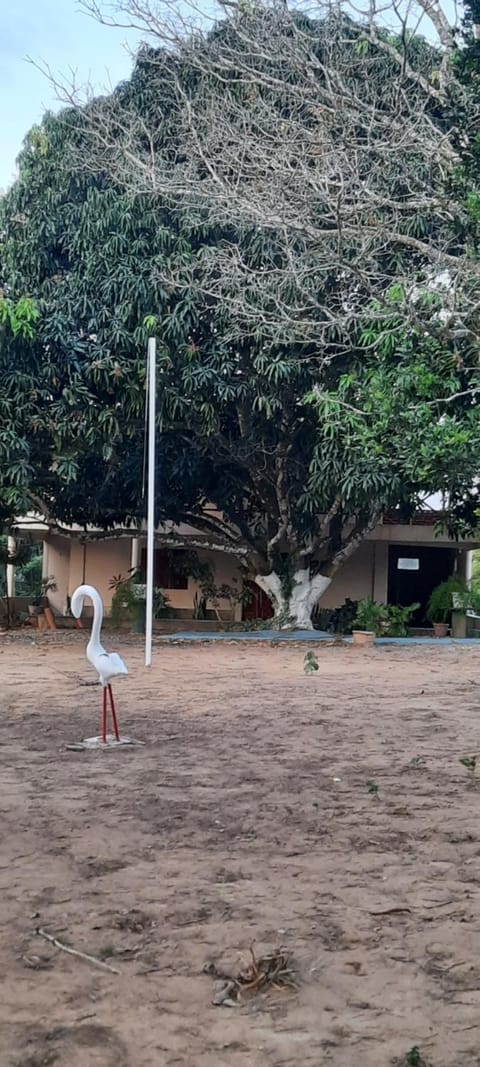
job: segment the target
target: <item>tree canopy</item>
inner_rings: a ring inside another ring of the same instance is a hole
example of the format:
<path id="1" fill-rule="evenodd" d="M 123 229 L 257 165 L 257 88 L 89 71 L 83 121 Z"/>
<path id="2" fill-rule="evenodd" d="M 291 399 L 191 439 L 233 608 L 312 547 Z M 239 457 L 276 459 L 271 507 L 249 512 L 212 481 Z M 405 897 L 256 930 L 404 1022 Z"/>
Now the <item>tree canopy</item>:
<path id="1" fill-rule="evenodd" d="M 171 48 L 164 23 L 142 4 L 155 45 L 141 50 L 131 79 L 112 94 L 46 117 L 26 138 L 18 179 L 1 205 L 5 324 L 0 345 L 0 378 L 15 361 L 10 394 L 19 428 L 0 474 L 3 497 L 11 506 L 18 486 L 53 523 L 128 524 L 142 518 L 145 352 L 148 333 L 155 332 L 159 343 L 158 406 L 159 483 L 157 519 L 193 523 L 207 543 L 232 553 L 274 600 L 278 618 L 307 625 L 312 608 L 331 576 L 389 508 L 413 512 L 425 494 L 442 491 L 453 519 L 475 484 L 480 441 L 478 410 L 477 206 L 475 176 L 462 165 L 453 111 L 476 107 L 452 44 L 429 45 L 420 36 L 391 32 L 319 8 L 317 19 L 262 4 L 235 8 L 208 34 L 182 32 Z M 7 312 L 27 297 L 37 317 L 29 337 L 9 328 Z M 164 542 L 177 541 L 165 527 Z"/>

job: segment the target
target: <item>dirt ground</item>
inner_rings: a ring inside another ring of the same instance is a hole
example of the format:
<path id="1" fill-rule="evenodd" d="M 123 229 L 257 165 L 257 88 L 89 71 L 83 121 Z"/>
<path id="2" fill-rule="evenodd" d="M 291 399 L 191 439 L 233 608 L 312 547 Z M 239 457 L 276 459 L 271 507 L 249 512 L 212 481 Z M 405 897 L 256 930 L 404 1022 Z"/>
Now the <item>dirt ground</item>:
<path id="1" fill-rule="evenodd" d="M 92 677 L 83 655 L 84 636 L 76 633 L 62 642 L 46 638 L 0 642 L 0 1031 L 0 1067 L 323 1067 L 378 1067 L 420 1063 L 435 1067 L 480 1065 L 480 787 L 458 760 L 480 750 L 480 647 L 394 647 L 362 652 L 349 647 L 318 646 L 319 672 L 303 673 L 305 647 L 228 644 L 155 648 L 153 669 L 145 671 L 138 642 L 114 640 L 131 672 L 115 686 L 122 731 L 147 742 L 144 748 L 101 752 L 69 752 L 65 745 L 98 732 L 101 689 L 79 685 Z M 282 945 L 293 957 L 298 978 L 297 991 L 273 990 L 230 1007 L 211 1004 L 219 986 L 202 969 L 210 961 L 229 974 L 247 961 L 252 942 L 258 956 Z M 117 975 L 58 950 L 35 932 L 38 927 L 115 968 Z"/>

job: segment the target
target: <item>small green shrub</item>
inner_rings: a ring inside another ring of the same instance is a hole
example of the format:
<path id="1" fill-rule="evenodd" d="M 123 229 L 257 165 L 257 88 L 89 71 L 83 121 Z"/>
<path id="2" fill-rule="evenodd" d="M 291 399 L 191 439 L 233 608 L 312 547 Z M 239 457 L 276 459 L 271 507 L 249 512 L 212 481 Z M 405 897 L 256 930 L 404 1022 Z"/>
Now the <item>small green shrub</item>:
<path id="1" fill-rule="evenodd" d="M 139 596 L 138 575 L 137 571 L 129 571 L 125 578 L 121 575 L 113 576 L 109 584 L 115 591 L 113 595 L 109 621 L 111 626 L 116 629 L 122 626 L 137 626 L 144 622 L 146 609 L 145 596 Z M 161 588 L 154 588 L 153 611 L 154 618 L 168 617 L 173 613 L 167 597 Z"/>
<path id="2" fill-rule="evenodd" d="M 471 776 L 472 778 L 475 776 L 476 766 L 476 757 L 475 755 L 471 757 L 463 757 L 458 760 L 464 766 Z"/>
<path id="3" fill-rule="evenodd" d="M 377 603 L 370 598 L 366 598 L 358 603 L 353 629 L 378 634 L 382 633 L 382 623 L 385 617 L 385 606 Z"/>
<path id="4" fill-rule="evenodd" d="M 372 632 L 378 635 L 393 637 L 407 636 L 408 631 L 407 626 L 411 617 L 420 605 L 416 603 L 405 607 L 394 605 L 380 604 L 368 598 L 359 603 L 354 623 L 354 629 Z"/>
<path id="5" fill-rule="evenodd" d="M 313 622 L 315 628 L 326 632 L 337 634 L 351 634 L 358 607 L 358 601 L 354 601 L 347 597 L 345 601 L 341 606 L 332 609 L 324 608 L 318 605 L 313 614 Z"/>
<path id="6" fill-rule="evenodd" d="M 304 673 L 310 673 L 315 672 L 319 670 L 319 666 L 317 658 L 315 652 L 310 651 L 305 654 L 304 660 Z"/>
<path id="7" fill-rule="evenodd" d="M 111 625 L 116 629 L 124 625 L 134 625 L 140 622 L 144 614 L 145 606 L 143 601 L 138 600 L 133 589 L 133 582 L 131 579 L 120 583 L 113 594 L 110 615 Z"/>
<path id="8" fill-rule="evenodd" d="M 411 616 L 419 609 L 420 605 L 418 602 L 406 607 L 395 605 L 385 605 L 385 619 L 383 625 L 383 632 L 385 636 L 396 637 L 408 636 L 408 624 L 411 620 Z"/>

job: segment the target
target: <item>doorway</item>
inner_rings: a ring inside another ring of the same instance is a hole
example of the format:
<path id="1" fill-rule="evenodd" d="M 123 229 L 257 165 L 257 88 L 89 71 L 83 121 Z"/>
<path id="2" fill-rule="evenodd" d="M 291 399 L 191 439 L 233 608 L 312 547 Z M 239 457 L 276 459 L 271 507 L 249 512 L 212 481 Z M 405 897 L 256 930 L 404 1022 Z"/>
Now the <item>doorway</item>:
<path id="1" fill-rule="evenodd" d="M 412 617 L 412 625 L 419 627 L 430 626 L 426 616 L 426 609 L 429 598 L 434 588 L 453 574 L 455 562 L 455 549 L 429 546 L 405 546 L 390 545 L 389 550 L 388 583 L 388 603 L 405 607 L 415 602 L 420 602 L 420 607 Z"/>
<path id="2" fill-rule="evenodd" d="M 244 580 L 244 587 L 249 594 L 243 604 L 243 608 L 242 617 L 244 621 L 255 620 L 267 620 L 273 617 L 274 612 L 272 604 L 270 600 L 263 590 L 255 583 L 248 580 Z"/>

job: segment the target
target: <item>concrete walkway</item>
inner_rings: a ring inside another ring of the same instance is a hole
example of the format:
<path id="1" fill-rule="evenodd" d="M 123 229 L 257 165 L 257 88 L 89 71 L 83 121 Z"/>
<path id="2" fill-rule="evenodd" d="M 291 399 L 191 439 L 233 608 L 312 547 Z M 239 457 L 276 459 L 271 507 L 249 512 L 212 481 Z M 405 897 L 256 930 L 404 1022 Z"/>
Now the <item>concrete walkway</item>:
<path id="1" fill-rule="evenodd" d="M 158 635 L 158 640 L 172 642 L 243 641 L 274 642 L 319 642 L 327 640 L 331 641 L 336 639 L 352 644 L 352 637 L 343 637 L 322 631 L 288 631 L 258 630 L 252 631 L 208 632 L 184 632 Z M 376 646 L 395 645 L 411 646 L 416 645 L 432 645 L 436 646 L 459 645 L 480 645 L 480 640 L 476 638 L 456 639 L 449 638 L 417 637 L 400 637 L 396 638 L 380 637 L 375 641 Z"/>

